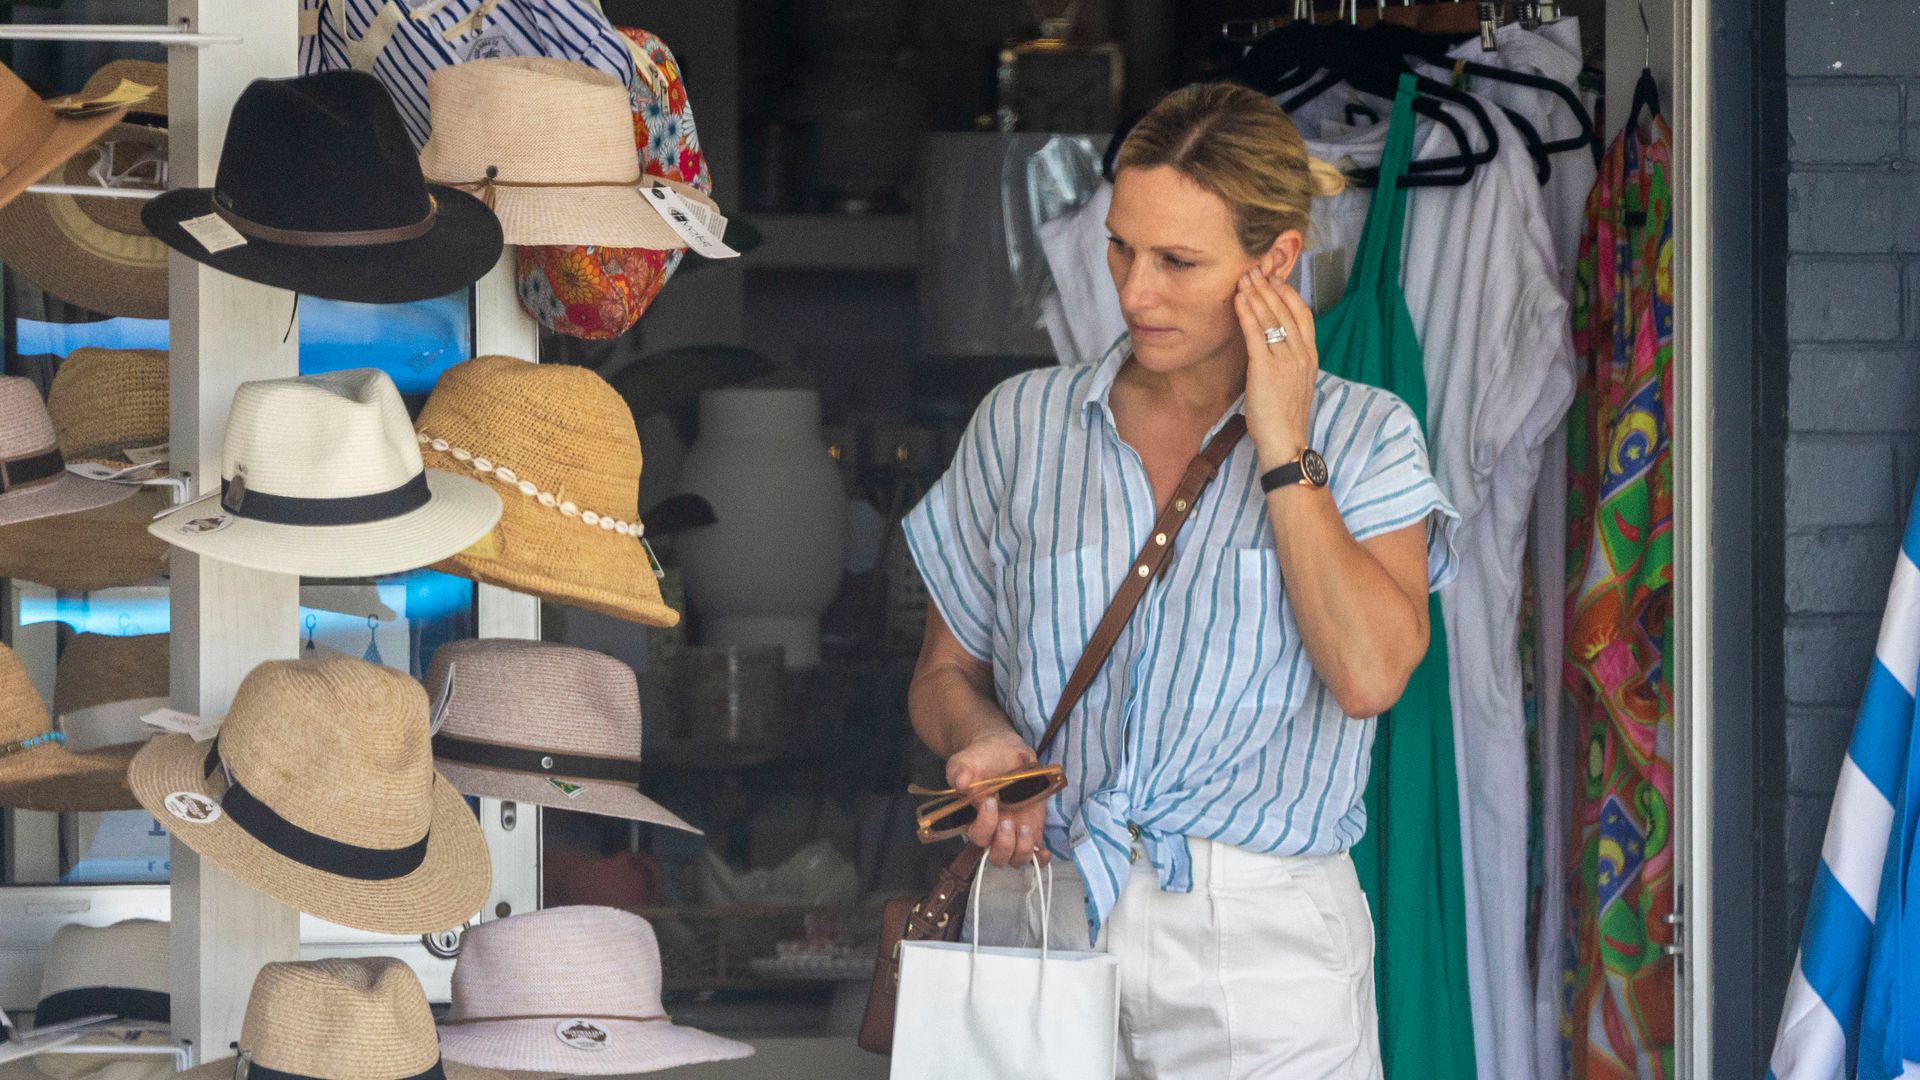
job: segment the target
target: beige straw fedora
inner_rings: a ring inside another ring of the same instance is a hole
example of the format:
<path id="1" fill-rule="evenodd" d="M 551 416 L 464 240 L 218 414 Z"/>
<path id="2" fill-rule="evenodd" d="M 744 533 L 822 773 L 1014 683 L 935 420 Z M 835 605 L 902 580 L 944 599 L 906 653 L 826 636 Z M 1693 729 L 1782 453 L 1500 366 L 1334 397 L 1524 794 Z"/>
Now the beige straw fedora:
<path id="1" fill-rule="evenodd" d="M 437 648 L 427 675 L 437 768 L 464 793 L 666 825 L 697 833 L 693 827 L 640 792 L 642 716 L 636 676 L 624 662 L 596 651 L 554 643 L 509 639 L 467 639 Z"/>
<path id="2" fill-rule="evenodd" d="M 501 513 L 501 498 L 466 469 L 460 474 L 425 469 L 404 403 L 389 376 L 376 369 L 353 369 L 308 376 L 242 383 L 235 394 L 226 429 L 220 491 L 188 504 L 151 524 L 151 532 L 172 545 L 210 557 L 262 570 L 318 577 L 370 577 L 417 569 L 458 552 L 489 533 Z"/>
<path id="3" fill-rule="evenodd" d="M 577 366 L 534 364 L 504 356 L 481 356 L 451 367 L 440 377 L 418 420 L 421 453 L 430 468 L 457 470 L 484 477 L 501 491 L 506 506 L 496 530 L 434 569 L 653 626 L 674 626 L 681 616 L 663 602 L 655 563 L 644 544 L 637 502 L 642 463 L 641 446 L 631 412 L 619 393 L 593 372 Z"/>
<path id="4" fill-rule="evenodd" d="M 54 424 L 36 386 L 24 377 L 0 376 L 0 526 L 96 509 L 131 497 L 137 489 L 133 486 L 86 478 L 69 471 L 57 442 Z"/>
<path id="5" fill-rule="evenodd" d="M 170 1033 L 169 923 L 135 918 L 100 928 L 70 923 L 56 929 L 43 966 L 34 1023 L 38 1027 L 103 1015 L 117 1018 L 106 1026 L 91 1030 L 57 1054 L 45 1053 L 0 1064 L 0 1080 L 153 1080 L 174 1075 Z M 131 1047 L 144 1048 L 148 1053 L 127 1054 Z M 88 1048 L 100 1048 L 100 1053 L 85 1053 Z"/>
<path id="6" fill-rule="evenodd" d="M 433 771 L 426 698 L 419 684 L 401 673 L 351 657 L 264 662 L 244 677 L 216 739 L 201 744 L 179 733 L 157 736 L 134 760 L 129 778 L 136 797 L 177 839 L 233 876 L 298 909 L 345 926 L 376 932 L 421 934 L 456 926 L 479 910 L 491 887 L 490 861 L 478 822 L 457 789 Z"/>
<path id="7" fill-rule="evenodd" d="M 335 1078 L 358 1080 L 506 1080 L 498 1072 L 443 1061 L 429 1005 L 417 977 L 403 961 L 385 956 L 268 963 L 255 978 L 237 1046 L 238 1053 L 178 1074 L 184 1080 L 233 1080 L 250 1076 L 292 1080 Z M 238 1057 L 245 1057 L 249 1068 L 240 1070 Z"/>
<path id="8" fill-rule="evenodd" d="M 57 371 L 46 403 L 58 449 L 67 463 L 91 462 L 119 469 L 132 463 L 126 451 L 165 446 L 168 441 L 168 354 L 158 350 L 121 350 L 84 347 L 66 356 Z M 129 488 L 129 497 L 96 510 L 0 526 L 0 575 L 68 591 L 90 591 L 157 578 L 166 574 L 166 543 L 148 532 L 149 522 L 169 504 L 165 491 Z"/>
<path id="9" fill-rule="evenodd" d="M 61 115 L 38 97 L 12 70 L 0 64 L 0 161 L 8 165 L 0 177 L 0 208 L 13 201 L 30 185 L 40 181 L 125 118 L 127 107 L 121 106 L 80 116 Z"/>
<path id="10" fill-rule="evenodd" d="M 744 1058 L 754 1053 L 749 1045 L 670 1022 L 661 1001 L 661 958 L 654 930 L 643 917 L 613 908 L 569 905 L 483 923 L 467 931 L 453 972 L 451 1009 L 441 1028 L 442 1051 L 447 1059 L 499 1069 L 550 1075 L 607 1075 L 649 1072 L 693 1063 Z"/>
<path id="11" fill-rule="evenodd" d="M 58 298 L 105 315 L 155 319 L 167 317 L 167 248 L 140 223 L 141 199 L 29 193 L 0 208 L 0 262 Z M 118 59 L 101 67 L 79 94 L 88 99 L 112 91 L 123 79 L 158 88 L 154 95 L 130 108 L 128 115 L 148 122 L 115 124 L 98 139 L 63 163 L 47 179 L 67 186 L 159 189 L 165 186 L 168 147 L 165 63 Z"/>
<path id="12" fill-rule="evenodd" d="M 120 743 L 80 752 L 65 745 L 67 737 L 51 722 L 45 707 L 16 652 L 0 644 L 0 806 L 41 811 L 101 811 L 137 808 L 138 804 L 126 785 L 128 763 L 140 746 Z"/>
<path id="13" fill-rule="evenodd" d="M 445 66 L 428 76 L 428 95 L 434 128 L 420 158 L 427 179 L 478 195 L 500 218 L 506 243 L 516 245 L 593 245 L 630 248 L 674 249 L 687 246 L 642 193 L 646 186 L 666 185 L 688 200 L 717 210 L 711 199 L 685 183 L 644 175 L 634 142 L 633 113 L 627 89 L 612 76 L 576 62 L 543 57 L 501 57 Z"/>

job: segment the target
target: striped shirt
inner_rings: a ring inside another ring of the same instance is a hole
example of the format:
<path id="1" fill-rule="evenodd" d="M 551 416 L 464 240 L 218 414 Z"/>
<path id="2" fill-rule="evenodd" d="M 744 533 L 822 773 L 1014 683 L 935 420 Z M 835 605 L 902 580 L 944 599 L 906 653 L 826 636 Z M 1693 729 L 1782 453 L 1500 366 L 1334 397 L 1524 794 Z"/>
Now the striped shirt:
<path id="1" fill-rule="evenodd" d="M 1154 582 L 1047 757 L 1064 765 L 1068 786 L 1049 806 L 1045 840 L 1053 852 L 1072 857 L 1087 887 L 1088 917 L 1095 937 L 1129 873 L 1130 832 L 1136 830 L 1164 890 L 1191 891 L 1187 836 L 1288 855 L 1341 853 L 1361 838 L 1374 719 L 1347 718 L 1311 667 L 1284 591 L 1252 439 L 1243 438 L 1195 505 L 1163 574 Z M 953 463 L 904 522 L 907 541 L 939 612 L 965 649 L 992 665 L 997 701 L 1030 742 L 1037 741 L 1090 634 L 1158 513 L 1142 459 L 1118 436 L 1108 392 L 1128 356 L 1124 340 L 1101 363 L 1026 371 L 991 390 L 962 436 Z M 1317 386 L 1310 441 L 1328 460 L 1333 498 L 1350 532 L 1359 540 L 1428 521 L 1429 575 L 1436 589 L 1451 576 L 1454 512 L 1432 478 L 1423 433 L 1408 406 L 1390 393 L 1321 373 Z"/>

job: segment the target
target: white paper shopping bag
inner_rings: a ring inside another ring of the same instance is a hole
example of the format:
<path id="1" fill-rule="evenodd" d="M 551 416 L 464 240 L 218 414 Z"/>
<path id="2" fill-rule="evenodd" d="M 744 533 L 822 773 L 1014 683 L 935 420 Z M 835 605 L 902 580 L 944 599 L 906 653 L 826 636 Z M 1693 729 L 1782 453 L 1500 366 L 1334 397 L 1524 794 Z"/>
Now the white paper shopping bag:
<path id="1" fill-rule="evenodd" d="M 1107 954 L 1049 949 L 1046 937 L 1052 897 L 1052 875 L 1035 868 L 1030 900 L 1039 902 L 1040 949 L 979 946 L 981 880 L 976 879 L 970 900 L 970 942 L 903 941 L 891 1073 L 892 1080 L 987 1080 L 991 1078 L 1045 1077 L 1049 1080 L 1110 1080 L 1114 1076 L 1120 990 L 1118 959 Z"/>

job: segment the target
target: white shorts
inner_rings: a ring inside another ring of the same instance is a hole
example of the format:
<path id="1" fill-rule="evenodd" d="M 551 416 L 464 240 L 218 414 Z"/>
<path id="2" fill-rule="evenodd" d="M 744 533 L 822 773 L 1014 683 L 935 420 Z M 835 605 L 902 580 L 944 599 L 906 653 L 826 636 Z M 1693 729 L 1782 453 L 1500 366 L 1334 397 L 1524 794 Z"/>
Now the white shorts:
<path id="1" fill-rule="evenodd" d="M 1381 1071 L 1373 976 L 1373 924 L 1351 861 L 1346 855 L 1295 857 L 1260 854 L 1198 839 L 1190 840 L 1194 889 L 1185 895 L 1159 890 L 1154 869 L 1137 847 L 1131 875 L 1102 933 L 1101 949 L 1122 958 L 1119 1077 L 1141 1080 L 1244 1080 L 1251 1078 L 1379 1080 Z M 1029 875 L 989 870 L 981 885 L 983 944 L 1039 947 L 1039 928 L 1028 898 Z M 1089 948 L 1083 886 L 1070 860 L 1056 858 L 1050 945 L 1072 949 Z"/>

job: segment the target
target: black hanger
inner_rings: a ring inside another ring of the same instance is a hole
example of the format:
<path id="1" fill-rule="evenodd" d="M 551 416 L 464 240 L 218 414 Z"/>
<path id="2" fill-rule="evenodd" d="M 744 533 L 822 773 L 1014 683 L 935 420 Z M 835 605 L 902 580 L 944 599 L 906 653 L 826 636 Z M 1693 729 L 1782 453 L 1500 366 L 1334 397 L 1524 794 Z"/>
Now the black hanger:
<path id="1" fill-rule="evenodd" d="M 1660 118 L 1662 114 L 1657 84 L 1651 68 L 1643 68 L 1636 82 L 1630 111 L 1626 125 L 1629 129 L 1636 128 L 1640 122 L 1642 109 L 1648 110 L 1649 118 Z"/>

